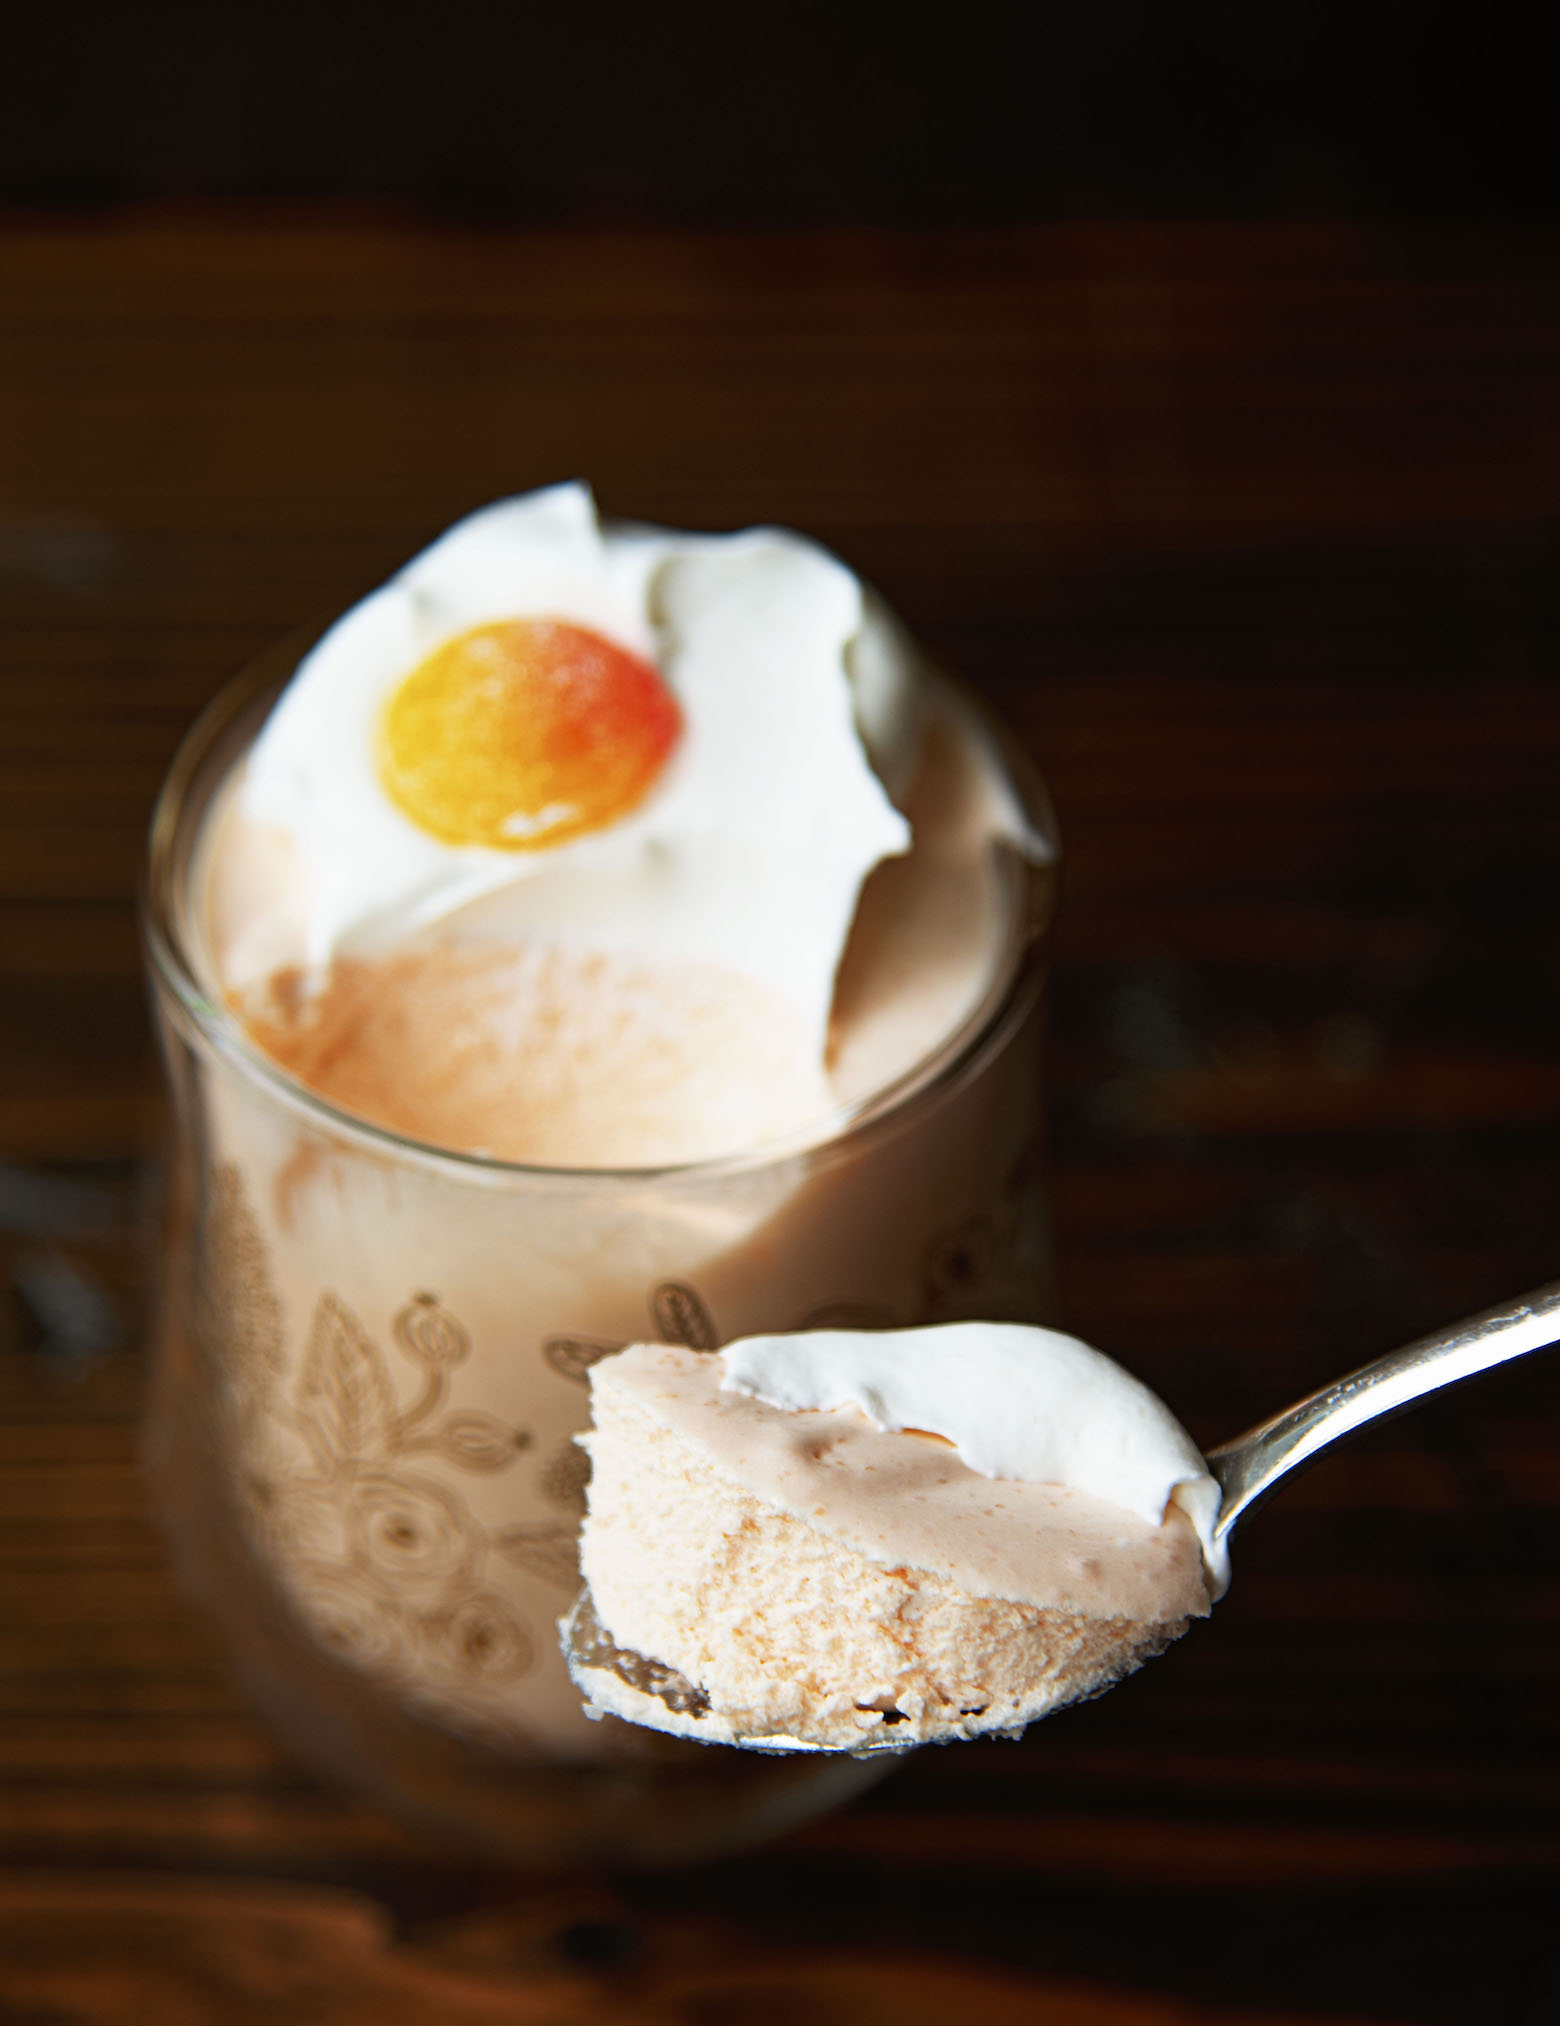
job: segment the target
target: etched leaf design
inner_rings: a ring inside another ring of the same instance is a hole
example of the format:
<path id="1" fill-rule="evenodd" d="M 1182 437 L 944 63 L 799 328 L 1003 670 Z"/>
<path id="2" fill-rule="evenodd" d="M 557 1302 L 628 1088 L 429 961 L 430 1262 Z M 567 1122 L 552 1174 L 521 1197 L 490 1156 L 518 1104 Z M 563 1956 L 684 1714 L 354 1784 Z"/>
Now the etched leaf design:
<path id="1" fill-rule="evenodd" d="M 507 1559 L 529 1572 L 571 1591 L 579 1584 L 578 1539 L 575 1529 L 543 1523 L 515 1525 L 495 1532 L 492 1543 Z"/>
<path id="2" fill-rule="evenodd" d="M 591 1472 L 591 1462 L 588 1453 L 575 1442 L 570 1441 L 557 1451 L 538 1476 L 538 1483 L 541 1494 L 551 1502 L 576 1511 L 583 1511 Z"/>
<path id="3" fill-rule="evenodd" d="M 651 1312 L 661 1339 L 701 1352 L 713 1351 L 718 1346 L 719 1338 L 714 1322 L 703 1300 L 691 1286 L 677 1281 L 666 1281 L 656 1286 L 651 1299 Z"/>
<path id="4" fill-rule="evenodd" d="M 515 1427 L 488 1413 L 465 1409 L 448 1415 L 414 1446 L 434 1449 L 458 1466 L 473 1471 L 499 1471 L 511 1463 L 519 1453 L 531 1446 L 533 1439 L 529 1431 Z"/>
<path id="5" fill-rule="evenodd" d="M 554 1337 L 543 1343 L 543 1357 L 560 1376 L 582 1383 L 588 1383 L 589 1368 L 601 1359 L 622 1349 L 622 1343 L 585 1337 Z"/>
<path id="6" fill-rule="evenodd" d="M 224 1367 L 241 1381 L 265 1386 L 280 1372 L 284 1357 L 284 1327 L 281 1303 L 274 1286 L 268 1254 L 247 1200 L 241 1173 L 235 1163 L 218 1166 L 210 1184 L 205 1242 L 198 1256 L 197 1271 L 203 1321 L 212 1346 L 220 1346 Z"/>
<path id="7" fill-rule="evenodd" d="M 312 1445 L 327 1463 L 360 1461 L 378 1452 L 393 1410 L 393 1397 L 381 1354 L 350 1309 L 334 1295 L 326 1292 L 317 1302 L 293 1400 Z"/>
<path id="8" fill-rule="evenodd" d="M 447 1368 L 463 1361 L 470 1349 L 470 1337 L 463 1325 L 440 1304 L 436 1295 L 422 1291 L 398 1313 L 392 1325 L 396 1340 L 411 1357 L 428 1367 Z"/>

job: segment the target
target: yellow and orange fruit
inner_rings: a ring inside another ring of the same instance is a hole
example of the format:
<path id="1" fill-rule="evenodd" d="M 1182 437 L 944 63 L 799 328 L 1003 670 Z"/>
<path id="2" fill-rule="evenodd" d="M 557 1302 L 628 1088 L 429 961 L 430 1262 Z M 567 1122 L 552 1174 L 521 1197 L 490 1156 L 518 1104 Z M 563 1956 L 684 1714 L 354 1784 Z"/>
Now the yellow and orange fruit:
<path id="1" fill-rule="evenodd" d="M 586 628 L 558 619 L 514 619 L 477 626 L 446 641 L 396 686 L 381 715 L 376 759 L 381 783 L 394 806 L 422 830 L 447 844 L 513 851 L 542 851 L 613 823 L 634 809 L 651 789 L 677 742 L 683 725 L 680 707 L 653 664 Z"/>

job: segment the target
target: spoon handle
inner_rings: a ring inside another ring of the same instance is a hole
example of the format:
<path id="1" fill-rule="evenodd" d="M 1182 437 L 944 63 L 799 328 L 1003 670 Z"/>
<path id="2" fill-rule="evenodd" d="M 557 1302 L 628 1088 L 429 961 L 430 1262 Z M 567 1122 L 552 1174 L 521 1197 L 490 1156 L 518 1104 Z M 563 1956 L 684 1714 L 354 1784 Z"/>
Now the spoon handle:
<path id="1" fill-rule="evenodd" d="M 1208 1454 L 1209 1467 L 1223 1489 L 1223 1500 L 1214 1533 L 1215 1544 L 1226 1544 L 1237 1523 L 1270 1493 L 1284 1477 L 1370 1423 L 1404 1409 L 1426 1395 L 1560 1340 L 1560 1281 L 1401 1348 L 1326 1387 Z"/>

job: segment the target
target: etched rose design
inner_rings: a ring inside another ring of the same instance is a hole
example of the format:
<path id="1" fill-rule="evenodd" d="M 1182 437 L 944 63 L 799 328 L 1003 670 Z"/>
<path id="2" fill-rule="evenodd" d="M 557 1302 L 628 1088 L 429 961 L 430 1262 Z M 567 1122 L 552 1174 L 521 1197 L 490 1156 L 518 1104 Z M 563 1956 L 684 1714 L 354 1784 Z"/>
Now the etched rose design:
<path id="1" fill-rule="evenodd" d="M 395 1604 L 351 1570 L 325 1564 L 305 1564 L 295 1572 L 302 1611 L 317 1641 L 333 1654 L 369 1672 L 392 1672 L 404 1661 L 408 1643 L 405 1624 Z"/>
<path id="2" fill-rule="evenodd" d="M 397 1595 L 433 1599 L 450 1584 L 469 1576 L 480 1549 L 461 1501 L 439 1483 L 410 1473 L 362 1472 L 351 1487 L 349 1524 L 354 1551 Z"/>
<path id="3" fill-rule="evenodd" d="M 501 1600 L 489 1593 L 480 1593 L 467 1598 L 450 1613 L 444 1625 L 444 1650 L 460 1676 L 493 1685 L 515 1680 L 531 1668 L 536 1650 L 529 1631 Z"/>

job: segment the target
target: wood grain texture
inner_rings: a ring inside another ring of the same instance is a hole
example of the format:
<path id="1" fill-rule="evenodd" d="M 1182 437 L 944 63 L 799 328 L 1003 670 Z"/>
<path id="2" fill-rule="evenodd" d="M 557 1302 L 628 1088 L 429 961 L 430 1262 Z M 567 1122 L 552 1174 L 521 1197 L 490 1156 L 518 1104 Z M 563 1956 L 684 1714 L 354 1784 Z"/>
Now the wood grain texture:
<path id="1" fill-rule="evenodd" d="M 939 2026 L 950 2017 L 977 2018 L 989 2026 L 1195 2026 L 1318 2026 L 1297 2014 L 1204 2007 L 1073 1979 L 1020 1979 L 996 1969 L 950 1966 L 913 1950 L 754 1954 L 703 1922 L 667 1924 L 654 1958 L 592 1970 L 579 1962 L 606 1924 L 576 1920 L 557 1931 L 574 1938 L 573 1956 L 537 1935 L 533 1920 L 478 1923 L 439 1934 L 436 1946 L 396 1943 L 375 1904 L 340 1891 L 86 1877 L 64 1880 L 36 1875 L 0 1881 L 0 1943 L 12 2016 L 133 2026 L 154 2018 L 168 2026 L 261 2025 L 279 2016 L 378 2026 L 438 2018 L 455 2026 L 544 2026 L 698 2026 L 711 2019 L 760 2022 L 803 2018 L 827 2026 Z"/>
<path id="2" fill-rule="evenodd" d="M 355 597 L 458 512 L 500 492 L 587 472 L 609 511 L 705 527 L 785 520 L 837 545 L 992 702 L 1048 773 L 1067 842 L 1052 1031 L 1054 1201 L 1065 1320 L 1132 1363 L 1210 1441 L 1395 1342 L 1560 1273 L 1560 602 L 1560 302 L 1547 243 L 1324 228 L 1080 227 L 1025 233 L 546 236 L 166 215 L 0 233 L 0 1163 L 0 1788 L 0 2005 L 25 2018 L 244 2017 L 310 2003 L 296 2016 L 721 2020 L 1029 2017 L 1090 2025 L 1266 2019 L 1543 2022 L 1560 2016 L 1551 1902 L 1560 1850 L 1560 1361 L 1532 1360 L 1370 1437 L 1293 1488 L 1243 1541 L 1235 1588 L 1211 1625 L 1110 1698 L 1009 1745 L 926 1754 L 854 1809 L 755 1855 L 686 1875 L 536 1887 L 432 1849 L 294 1768 L 240 1703 L 215 1643 L 177 1598 L 140 1489 L 133 1431 L 154 1246 L 161 1103 L 137 966 L 132 903 L 150 797 L 192 713 L 254 651 Z M 49 1305 L 48 1261 L 90 1286 L 114 1326 L 81 1348 Z"/>

